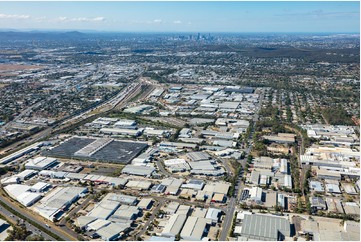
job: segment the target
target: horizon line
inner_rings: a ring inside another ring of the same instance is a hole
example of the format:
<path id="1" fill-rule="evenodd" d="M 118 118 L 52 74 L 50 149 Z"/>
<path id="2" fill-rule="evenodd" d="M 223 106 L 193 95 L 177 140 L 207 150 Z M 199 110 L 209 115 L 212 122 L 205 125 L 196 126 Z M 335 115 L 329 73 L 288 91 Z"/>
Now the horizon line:
<path id="1" fill-rule="evenodd" d="M 194 33 L 200 33 L 229 34 L 317 34 L 315 33 L 322 34 L 360 34 L 360 32 L 351 32 L 329 31 L 324 31 L 326 32 L 318 31 L 261 31 L 208 31 L 204 30 L 196 31 L 160 31 L 140 30 L 136 31 L 114 30 L 104 30 L 82 29 L 22 29 L 4 28 L 0 28 L 0 32 L 18 32 L 27 33 L 36 31 L 41 32 L 77 32 L 85 34 L 94 33 L 134 33 L 159 34 L 163 34 Z"/>

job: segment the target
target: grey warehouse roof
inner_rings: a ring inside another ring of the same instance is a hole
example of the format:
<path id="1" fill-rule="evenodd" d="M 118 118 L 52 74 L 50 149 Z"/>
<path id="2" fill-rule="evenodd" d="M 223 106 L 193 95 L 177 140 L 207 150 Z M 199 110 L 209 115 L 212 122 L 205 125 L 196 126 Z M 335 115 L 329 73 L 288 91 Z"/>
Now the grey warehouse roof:
<path id="1" fill-rule="evenodd" d="M 247 237 L 251 239 L 262 240 L 271 240 L 276 241 L 281 239 L 280 234 L 284 236 L 290 236 L 290 224 L 289 220 L 283 217 L 255 214 L 246 214 L 244 218 L 242 227 L 241 236 L 243 237 Z"/>

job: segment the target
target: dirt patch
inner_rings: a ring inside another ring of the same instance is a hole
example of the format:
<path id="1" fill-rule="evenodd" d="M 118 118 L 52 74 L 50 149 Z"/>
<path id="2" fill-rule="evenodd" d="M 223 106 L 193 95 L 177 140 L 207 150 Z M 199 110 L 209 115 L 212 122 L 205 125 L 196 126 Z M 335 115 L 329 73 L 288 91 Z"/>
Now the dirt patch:
<path id="1" fill-rule="evenodd" d="M 0 72 L 16 71 L 23 70 L 35 69 L 39 69 L 43 68 L 42 66 L 28 65 L 9 64 L 0 64 Z"/>

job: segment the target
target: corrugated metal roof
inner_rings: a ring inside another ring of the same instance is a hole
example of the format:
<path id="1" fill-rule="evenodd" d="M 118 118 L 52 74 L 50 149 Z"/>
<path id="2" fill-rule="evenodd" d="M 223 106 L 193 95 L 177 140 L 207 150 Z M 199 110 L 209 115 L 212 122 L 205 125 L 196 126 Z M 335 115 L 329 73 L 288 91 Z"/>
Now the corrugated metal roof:
<path id="1" fill-rule="evenodd" d="M 166 235 L 167 236 L 174 236 L 178 234 L 181 230 L 186 220 L 187 216 L 183 214 L 173 214 L 169 220 L 168 224 L 167 224 L 162 232 L 162 234 Z"/>
<path id="2" fill-rule="evenodd" d="M 241 236 L 261 240 L 278 240 L 279 238 L 278 232 L 282 233 L 285 237 L 290 235 L 290 223 L 286 218 L 266 215 L 253 214 L 251 215 L 246 214 L 243 221 L 242 225 L 242 229 Z"/>
<path id="3" fill-rule="evenodd" d="M 207 224 L 211 222 L 209 219 L 202 218 L 190 216 L 187 220 L 185 224 L 181 233 L 181 237 L 186 240 L 201 240 L 205 228 Z"/>

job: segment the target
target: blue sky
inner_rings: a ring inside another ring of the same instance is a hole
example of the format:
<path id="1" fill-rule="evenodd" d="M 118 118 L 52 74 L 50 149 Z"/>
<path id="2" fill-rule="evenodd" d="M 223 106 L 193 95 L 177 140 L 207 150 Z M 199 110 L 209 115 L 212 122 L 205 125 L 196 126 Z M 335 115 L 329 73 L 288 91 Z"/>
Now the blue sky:
<path id="1" fill-rule="evenodd" d="M 338 1 L 324 2 L 0 2 L 0 29 L 65 29 L 136 32 L 140 31 L 173 32 L 355 32 L 359 33 L 360 27 L 360 4 L 357 0 L 352 2 Z"/>

